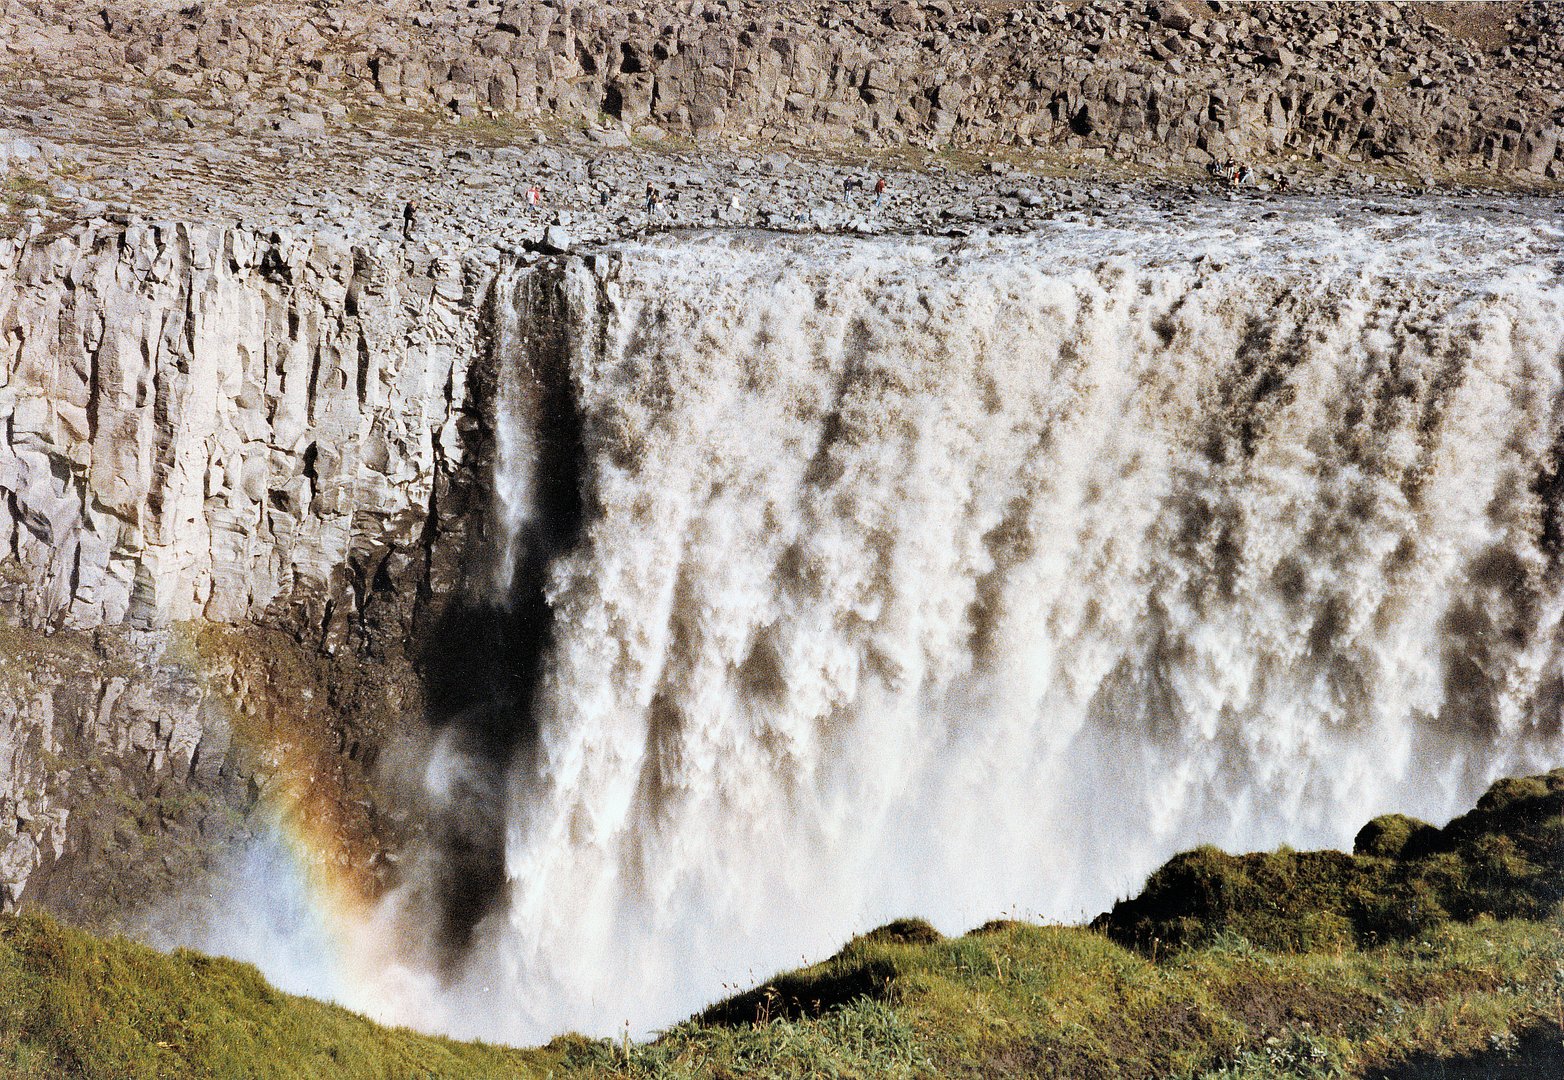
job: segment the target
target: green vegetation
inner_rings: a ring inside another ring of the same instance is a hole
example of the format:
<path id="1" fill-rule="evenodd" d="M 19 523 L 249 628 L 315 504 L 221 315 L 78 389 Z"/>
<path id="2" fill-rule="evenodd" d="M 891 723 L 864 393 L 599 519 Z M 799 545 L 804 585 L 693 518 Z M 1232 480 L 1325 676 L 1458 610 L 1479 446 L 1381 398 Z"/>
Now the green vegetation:
<path id="1" fill-rule="evenodd" d="M 1329 949 L 1413 938 L 1454 920 L 1470 921 L 1479 917 L 1541 919 L 1556 914 L 1564 894 L 1564 769 L 1545 776 L 1502 780 L 1492 786 L 1473 810 L 1440 829 L 1398 814 L 1372 820 L 1357 835 L 1354 855 L 1335 852 L 1282 852 L 1233 856 L 1207 846 L 1175 857 L 1153 874 L 1141 896 L 1120 903 L 1093 924 L 1121 942 L 1144 949 L 1205 944 L 1236 934 L 1261 947 L 1291 950 Z"/>
<path id="2" fill-rule="evenodd" d="M 1496 784 L 1473 811 L 1440 830 L 1398 815 L 1377 819 L 1359 834 L 1356 854 L 1290 851 L 1234 857 L 1207 848 L 1178 856 L 1154 874 L 1144 895 L 1118 905 L 1093 928 L 995 922 L 950 939 L 919 920 L 901 920 L 850 941 L 837 955 L 716 1004 L 647 1045 L 567 1036 L 534 1051 L 464 1044 L 383 1028 L 336 1007 L 279 993 L 248 966 L 180 951 L 168 957 L 123 940 L 99 940 L 35 914 L 0 921 L 0 1072 L 11 1076 L 632 1077 L 1178 1077 L 1190 1080 L 1434 1076 L 1429 1063 L 1463 1059 L 1452 1076 L 1524 1075 L 1540 1061 L 1564 1061 L 1564 926 L 1559 899 L 1564 772 Z"/>
<path id="3" fill-rule="evenodd" d="M 462 1044 L 383 1027 L 335 1006 L 286 995 L 269 986 L 252 966 L 182 950 L 168 956 L 122 939 L 98 939 L 35 914 L 0 922 L 0 1073 L 8 1077 L 366 1077 L 546 1075 L 547 1051 L 525 1053 L 476 1044 Z"/>
<path id="4" fill-rule="evenodd" d="M 10 238 L 20 235 L 25 224 L 23 216 L 26 211 L 46 211 L 51 204 L 51 188 L 46 179 L 19 172 L 13 172 L 0 178 L 0 238 Z"/>

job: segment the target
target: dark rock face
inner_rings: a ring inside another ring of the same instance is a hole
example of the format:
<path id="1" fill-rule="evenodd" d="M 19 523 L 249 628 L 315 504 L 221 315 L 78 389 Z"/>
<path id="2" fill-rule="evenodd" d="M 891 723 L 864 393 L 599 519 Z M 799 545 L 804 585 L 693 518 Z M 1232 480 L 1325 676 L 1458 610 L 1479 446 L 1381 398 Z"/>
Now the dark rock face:
<path id="1" fill-rule="evenodd" d="M 343 93 L 368 110 L 411 106 L 463 117 L 512 115 L 566 123 L 609 121 L 625 129 L 856 146 L 946 146 L 1107 155 L 1152 166 L 1201 165 L 1235 156 L 1252 161 L 1389 159 L 1419 170 L 1490 170 L 1525 183 L 1558 176 L 1564 8 L 1557 4 L 1489 4 L 1481 14 L 1427 6 L 1356 3 L 1215 4 L 1170 0 L 1153 5 L 1105 0 L 1081 6 L 961 2 L 852 4 L 837 2 L 774 4 L 748 0 L 640 5 L 612 3 L 338 4 L 330 9 L 218 2 L 176 8 L 115 1 L 92 19 L 57 4 L 8 0 L 0 15 L 16 31 L 11 52 L 38 72 L 95 70 L 117 81 L 155 79 L 165 91 L 150 107 L 185 118 L 266 127 L 287 138 L 319 134 L 344 115 Z M 288 79 L 286 92 L 256 91 L 260 82 Z"/>
<path id="2" fill-rule="evenodd" d="M 0 689 L 0 719 L 16 708 L 25 720 L 47 715 L 49 724 L 4 724 L 3 732 L 13 770 L 0 801 L 18 811 L 5 839 L 0 899 L 8 909 L 40 906 L 90 925 L 116 926 L 146 904 L 166 901 L 180 888 L 197 886 L 205 872 L 267 827 L 273 813 L 322 819 L 335 855 L 353 855 L 345 873 L 366 896 L 381 887 L 388 841 L 400 833 L 391 804 L 371 798 L 370 777 L 381 748 L 408 714 L 417 716 L 421 690 L 417 675 L 404 660 L 380 663 L 326 656 L 278 629 L 185 626 L 150 632 L 115 628 L 44 636 L 9 630 Z"/>

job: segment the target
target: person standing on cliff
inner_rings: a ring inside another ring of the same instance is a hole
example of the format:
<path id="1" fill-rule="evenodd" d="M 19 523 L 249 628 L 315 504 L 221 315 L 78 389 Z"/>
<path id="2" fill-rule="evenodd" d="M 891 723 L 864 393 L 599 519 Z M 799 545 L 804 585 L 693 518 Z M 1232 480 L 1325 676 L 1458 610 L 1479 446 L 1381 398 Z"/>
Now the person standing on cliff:
<path id="1" fill-rule="evenodd" d="M 668 216 L 662 195 L 657 189 L 649 185 L 647 199 L 648 225 L 665 222 Z"/>
<path id="2" fill-rule="evenodd" d="M 874 204 L 877 208 L 883 204 L 886 189 L 887 185 L 884 177 L 882 176 L 877 179 L 874 189 L 875 195 L 875 202 Z"/>
<path id="3" fill-rule="evenodd" d="M 526 189 L 525 196 L 528 203 L 529 207 L 536 209 L 540 204 L 542 200 L 542 194 L 541 190 L 537 184 L 535 182 Z"/>
<path id="4" fill-rule="evenodd" d="M 408 200 L 401 211 L 404 225 L 404 239 L 411 239 L 412 232 L 416 222 L 416 218 L 419 208 L 417 198 Z"/>

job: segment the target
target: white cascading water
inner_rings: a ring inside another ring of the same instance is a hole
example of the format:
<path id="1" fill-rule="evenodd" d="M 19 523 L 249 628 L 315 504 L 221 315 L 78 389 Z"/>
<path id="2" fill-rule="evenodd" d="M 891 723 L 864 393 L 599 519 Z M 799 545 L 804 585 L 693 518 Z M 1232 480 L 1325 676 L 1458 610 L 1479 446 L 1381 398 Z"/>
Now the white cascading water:
<path id="1" fill-rule="evenodd" d="M 965 242 L 698 237 L 627 247 L 613 268 L 572 265 L 566 286 L 576 322 L 573 368 L 589 472 L 584 539 L 552 572 L 554 645 L 539 703 L 543 748 L 535 771 L 514 779 L 507 850 L 509 905 L 486 929 L 484 950 L 513 1007 L 474 1028 L 519 1038 L 665 1024 L 739 984 L 834 949 L 848 933 L 909 913 L 956 931 L 1007 911 L 1078 920 L 1102 909 L 1171 852 L 1207 840 L 1234 847 L 1344 843 L 1367 816 L 1393 808 L 1439 817 L 1460 808 L 1491 775 L 1554 764 L 1559 740 L 1561 578 L 1543 544 L 1546 500 L 1537 490 L 1564 435 L 1564 293 L 1548 260 L 1557 236 L 1539 228 L 1426 216 L 1337 222 L 1210 220 L 1132 228 L 1066 226 L 1049 236 Z"/>
<path id="2" fill-rule="evenodd" d="M 492 475 L 495 536 L 487 573 L 476 575 L 495 598 L 504 598 L 511 590 L 526 530 L 534 523 L 536 515 L 533 493 L 537 485 L 538 455 L 529 427 L 525 396 L 536 393 L 538 389 L 517 358 L 527 348 L 527 273 L 514 269 L 501 274 L 494 289 L 495 301 L 493 347 L 502 360 L 495 389 L 495 454 L 498 465 Z"/>
<path id="3" fill-rule="evenodd" d="M 579 542 L 549 570 L 553 638 L 535 705 L 540 745 L 510 780 L 504 905 L 479 930 L 466 981 L 394 1018 L 459 1034 L 531 1042 L 561 1031 L 649 1031 L 894 916 L 920 915 L 953 932 L 1003 914 L 1081 921 L 1102 910 L 1172 852 L 1206 841 L 1236 849 L 1347 844 L 1363 820 L 1391 808 L 1442 820 L 1496 776 L 1559 764 L 1561 683 L 1558 457 L 1564 444 L 1564 291 L 1554 262 L 1559 233 L 1524 217 L 1454 208 L 1409 217 L 1321 201 L 1277 217 L 1220 208 L 1109 224 L 1063 223 L 1033 236 L 962 240 L 792 238 L 737 234 L 660 238 L 560 270 L 571 316 L 571 376 L 585 444 L 585 520 Z M 495 466 L 502 488 L 533 462 L 520 435 Z"/>

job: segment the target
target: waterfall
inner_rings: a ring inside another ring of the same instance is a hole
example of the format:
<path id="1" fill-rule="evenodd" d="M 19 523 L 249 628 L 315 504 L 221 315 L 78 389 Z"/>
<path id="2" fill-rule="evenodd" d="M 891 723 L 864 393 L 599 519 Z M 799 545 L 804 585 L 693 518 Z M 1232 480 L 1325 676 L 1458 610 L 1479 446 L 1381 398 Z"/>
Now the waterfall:
<path id="1" fill-rule="evenodd" d="M 469 857 L 445 861 L 434 895 L 459 895 L 468 870 L 483 878 L 483 898 L 447 927 L 444 984 L 393 1018 L 458 1034 L 532 1042 L 564 1030 L 646 1032 L 897 915 L 920 915 L 953 932 L 1001 915 L 1083 921 L 1133 889 L 1168 854 L 1207 841 L 1234 848 L 1347 844 L 1364 819 L 1394 809 L 1442 820 L 1495 776 L 1557 764 L 1560 748 L 1564 410 L 1564 299 L 1552 226 L 1458 207 L 1409 217 L 1321 201 L 1272 217 L 1221 208 L 1110 224 L 1062 223 L 1027 237 L 856 240 L 735 233 L 657 238 L 509 277 L 496 292 L 499 377 L 490 565 L 476 573 L 502 617 L 482 623 L 481 665 L 504 691 L 446 708 L 453 740 L 477 750 L 448 760 L 485 777 L 443 803 L 483 822 L 445 831 Z"/>
<path id="2" fill-rule="evenodd" d="M 489 599 L 508 607 L 527 532 L 536 522 L 536 488 L 538 480 L 538 449 L 535 437 L 536 421 L 533 408 L 539 397 L 539 386 L 527 360 L 528 339 L 531 326 L 529 298 L 534 281 L 529 273 L 513 270 L 500 275 L 494 288 L 493 347 L 498 363 L 494 391 L 494 453 L 496 466 L 492 471 L 494 541 L 489 546 Z"/>
<path id="3" fill-rule="evenodd" d="M 544 274 L 518 267 L 499 276 L 491 293 L 488 341 L 492 358 L 491 415 L 487 441 L 490 518 L 470 551 L 464 591 L 448 605 L 426 659 L 429 718 L 437 733 L 424 773 L 425 812 L 433 842 L 418 853 L 421 862 L 395 903 L 415 913 L 411 918 L 426 927 L 432 911 L 437 929 L 433 943 L 439 966 L 448 970 L 465 957 L 475 928 L 503 898 L 507 777 L 534 773 L 537 732 L 535 698 L 551 636 L 551 617 L 546 589 L 550 563 L 575 544 L 580 515 L 580 437 L 565 360 L 567 319 L 557 284 Z"/>
<path id="4" fill-rule="evenodd" d="M 551 641 L 533 701 L 538 752 L 510 777 L 504 907 L 481 930 L 480 977 L 514 988 L 500 1030 L 535 1038 L 569 1026 L 598 1033 L 669 1022 L 737 984 L 830 951 L 849 933 L 909 913 L 956 931 L 1007 911 L 1053 918 L 1089 918 L 1173 851 L 1205 840 L 1237 847 L 1345 843 L 1366 817 L 1391 808 L 1447 816 L 1494 774 L 1551 764 L 1559 743 L 1561 589 L 1556 494 L 1564 291 L 1541 257 L 1550 237 L 1488 224 L 1320 223 L 1314 231 L 1215 220 L 1179 236 L 1075 226 L 1053 237 L 957 242 L 705 237 L 643 244 L 567 270 L 570 378 L 583 428 L 585 529 L 548 570 Z"/>

